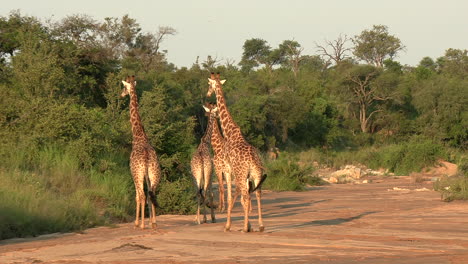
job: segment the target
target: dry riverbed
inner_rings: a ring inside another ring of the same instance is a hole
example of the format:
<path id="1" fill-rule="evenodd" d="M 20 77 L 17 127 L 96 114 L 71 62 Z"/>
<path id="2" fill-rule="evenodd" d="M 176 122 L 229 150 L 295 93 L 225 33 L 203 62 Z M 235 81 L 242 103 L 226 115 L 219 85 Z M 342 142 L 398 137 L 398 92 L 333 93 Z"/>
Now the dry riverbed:
<path id="1" fill-rule="evenodd" d="M 164 215 L 158 217 L 158 229 L 134 229 L 132 224 L 121 224 L 114 227 L 102 227 L 85 230 L 81 233 L 55 234 L 25 239 L 13 239 L 0 241 L 0 263 L 192 263 L 364 263 L 468 263 L 468 203 L 459 201 L 450 203 L 441 202 L 439 193 L 431 190 L 431 183 L 414 185 L 407 176 L 395 179 L 375 180 L 369 184 L 334 184 L 321 187 L 312 187 L 306 192 L 263 192 L 265 233 L 256 232 L 245 234 L 240 231 L 242 226 L 241 207 L 238 202 L 234 210 L 232 232 L 223 232 L 226 214 L 217 214 L 217 223 L 195 225 L 193 216 Z M 254 229 L 258 231 L 256 204 L 254 200 L 251 222 Z"/>

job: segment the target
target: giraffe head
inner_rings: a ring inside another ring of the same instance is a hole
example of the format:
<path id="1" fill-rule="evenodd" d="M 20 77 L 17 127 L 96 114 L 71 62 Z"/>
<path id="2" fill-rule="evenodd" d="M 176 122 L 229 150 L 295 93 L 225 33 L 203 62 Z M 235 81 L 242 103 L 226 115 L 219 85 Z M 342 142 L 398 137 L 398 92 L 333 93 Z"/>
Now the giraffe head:
<path id="1" fill-rule="evenodd" d="M 124 86 L 123 91 L 122 89 L 121 97 L 124 97 L 129 94 L 136 85 L 135 76 L 127 76 L 126 81 L 122 80 L 122 82 Z"/>
<path id="2" fill-rule="evenodd" d="M 218 72 L 216 75 L 213 73 L 212 72 L 210 78 L 208 78 L 208 82 L 209 86 L 207 94 L 207 97 L 210 97 L 217 87 L 219 84 L 220 88 L 222 84 L 224 84 L 226 80 L 220 80 L 220 75 Z"/>
<path id="3" fill-rule="evenodd" d="M 217 118 L 218 114 L 218 107 L 217 109 L 216 104 L 210 103 L 205 103 L 205 105 L 203 105 L 203 107 L 206 113 L 204 114 L 207 116 L 212 116 L 216 118 Z"/>

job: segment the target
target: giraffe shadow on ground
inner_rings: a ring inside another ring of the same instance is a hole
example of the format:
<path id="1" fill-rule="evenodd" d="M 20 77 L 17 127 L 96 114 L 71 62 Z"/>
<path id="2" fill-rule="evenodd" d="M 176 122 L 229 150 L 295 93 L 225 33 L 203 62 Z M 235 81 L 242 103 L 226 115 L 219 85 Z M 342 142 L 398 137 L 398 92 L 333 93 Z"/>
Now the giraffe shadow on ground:
<path id="1" fill-rule="evenodd" d="M 281 204 L 286 201 L 294 201 L 294 198 L 280 198 L 278 199 L 271 199 L 267 200 L 269 205 L 275 202 L 280 204 L 271 209 L 265 210 L 262 216 L 265 219 L 272 218 L 287 217 L 294 216 L 300 214 L 308 213 L 317 211 L 313 209 L 312 205 L 319 203 L 326 202 L 332 199 L 327 199 L 310 202 L 301 203 Z M 253 206 L 252 214 L 250 214 L 249 219 L 254 220 L 258 220 L 258 215 L 256 209 L 256 204 L 255 200 L 252 200 Z M 237 211 L 233 213 L 235 214 L 240 213 L 240 216 L 231 216 L 231 220 L 240 220 L 244 219 L 242 211 Z M 226 222 L 226 217 L 222 217 L 217 219 L 218 222 Z M 242 207 L 240 202 L 236 202 L 234 208 Z M 280 209 L 289 209 L 294 208 L 291 210 L 285 211 Z"/>
<path id="2" fill-rule="evenodd" d="M 343 218 L 338 218 L 321 220 L 317 220 L 289 225 L 283 225 L 275 226 L 270 229 L 270 232 L 280 231 L 281 230 L 299 228 L 311 226 L 327 226 L 338 225 L 350 222 L 371 214 L 378 213 L 378 211 L 371 211 L 367 212 L 364 212 L 355 216 Z"/>

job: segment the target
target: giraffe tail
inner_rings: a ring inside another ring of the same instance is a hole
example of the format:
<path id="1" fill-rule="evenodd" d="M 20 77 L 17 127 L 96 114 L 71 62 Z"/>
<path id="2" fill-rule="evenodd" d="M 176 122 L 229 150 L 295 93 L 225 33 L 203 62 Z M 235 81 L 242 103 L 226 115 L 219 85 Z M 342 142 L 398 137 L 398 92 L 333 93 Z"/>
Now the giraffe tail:
<path id="1" fill-rule="evenodd" d="M 200 188 L 199 190 L 199 194 L 201 198 L 201 203 L 203 203 L 205 199 L 205 195 L 203 189 L 204 188 Z"/>
<path id="2" fill-rule="evenodd" d="M 159 208 L 159 207 L 156 197 L 155 192 L 151 190 L 149 190 L 148 193 L 151 201 L 155 207 Z"/>
<path id="3" fill-rule="evenodd" d="M 265 174 L 263 174 L 260 181 L 257 186 L 254 186 L 254 183 L 251 181 L 249 181 L 249 193 L 251 193 L 255 191 L 260 188 L 264 181 L 267 177 L 267 175 Z"/>

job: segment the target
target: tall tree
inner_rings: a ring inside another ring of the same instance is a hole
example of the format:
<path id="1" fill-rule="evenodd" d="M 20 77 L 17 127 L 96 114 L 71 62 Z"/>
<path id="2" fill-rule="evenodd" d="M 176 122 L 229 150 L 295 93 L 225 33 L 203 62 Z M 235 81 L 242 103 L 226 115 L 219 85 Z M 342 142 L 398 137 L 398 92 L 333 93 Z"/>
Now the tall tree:
<path id="1" fill-rule="evenodd" d="M 285 64 L 289 67 L 290 67 L 293 72 L 295 77 L 297 78 L 297 75 L 299 71 L 299 67 L 302 60 L 303 60 L 303 56 L 301 56 L 301 54 L 304 49 L 297 41 L 291 40 L 286 40 L 280 44 L 279 49 L 281 50 L 281 54 L 284 54 L 285 58 L 283 64 Z"/>
<path id="2" fill-rule="evenodd" d="M 437 59 L 437 64 L 439 65 L 439 69 L 441 73 L 451 76 L 455 76 L 463 78 L 467 78 L 468 72 L 468 50 L 453 49 L 451 48 L 446 51 L 444 56 Z"/>
<path id="3" fill-rule="evenodd" d="M 357 109 L 357 114 L 360 126 L 360 130 L 365 133 L 368 133 L 371 126 L 372 119 L 375 114 L 382 111 L 382 109 L 378 107 L 378 102 L 387 100 L 391 98 L 388 91 L 383 90 L 381 86 L 375 84 L 375 81 L 382 71 L 380 69 L 370 65 L 351 65 L 341 73 L 343 75 L 341 84 L 346 90 L 338 91 L 343 100 L 345 100 L 349 105 L 349 110 L 351 111 L 351 115 L 354 115 L 354 105 Z"/>
<path id="4" fill-rule="evenodd" d="M 53 24 L 53 34 L 59 37 L 63 41 L 67 40 L 71 41 L 76 45 L 81 48 L 90 47 L 94 47 L 97 43 L 97 31 L 99 23 L 92 18 L 86 15 L 72 15 L 66 17 L 57 23 Z"/>
<path id="5" fill-rule="evenodd" d="M 387 26 L 381 25 L 374 25 L 371 30 L 366 30 L 362 31 L 360 35 L 355 36 L 353 40 L 354 44 L 354 55 L 359 59 L 364 61 L 377 67 L 384 67 L 383 61 L 387 58 L 394 59 L 399 51 L 401 51 L 405 48 L 397 37 L 389 34 Z"/>
<path id="6" fill-rule="evenodd" d="M 165 38 L 169 36 L 177 34 L 177 32 L 174 28 L 166 26 L 160 26 L 158 30 L 155 34 L 151 33 L 140 33 L 136 36 L 134 45 L 127 52 L 128 57 L 133 57 L 137 59 L 141 65 L 144 72 L 148 72 L 156 67 L 165 61 L 165 55 L 166 51 L 161 51 L 160 46 Z"/>
<path id="7" fill-rule="evenodd" d="M 284 51 L 281 49 L 272 49 L 265 40 L 256 38 L 244 41 L 243 50 L 244 48 L 242 59 L 240 64 L 244 70 L 250 70 L 263 64 L 267 70 L 267 72 L 271 74 L 274 66 L 280 64 L 284 59 Z"/>
<path id="8" fill-rule="evenodd" d="M 347 45 L 351 40 L 345 35 L 340 34 L 336 40 L 332 41 L 325 40 L 326 45 L 320 45 L 316 44 L 316 48 L 317 48 L 321 56 L 327 60 L 328 62 L 333 61 L 336 65 L 350 56 L 346 55 L 351 51 L 351 48 Z"/>

